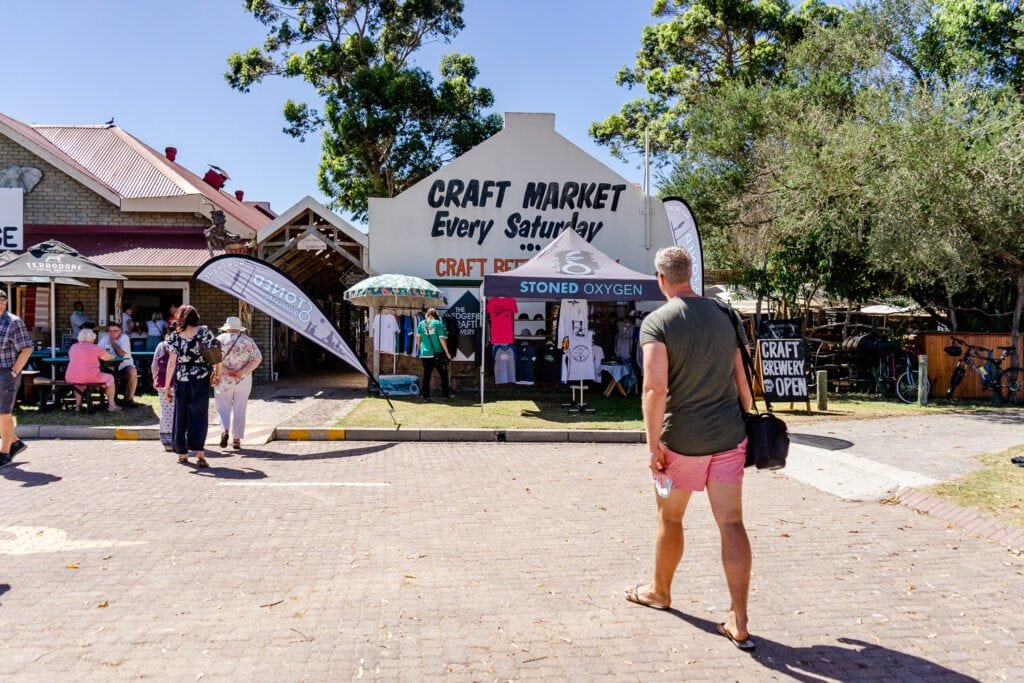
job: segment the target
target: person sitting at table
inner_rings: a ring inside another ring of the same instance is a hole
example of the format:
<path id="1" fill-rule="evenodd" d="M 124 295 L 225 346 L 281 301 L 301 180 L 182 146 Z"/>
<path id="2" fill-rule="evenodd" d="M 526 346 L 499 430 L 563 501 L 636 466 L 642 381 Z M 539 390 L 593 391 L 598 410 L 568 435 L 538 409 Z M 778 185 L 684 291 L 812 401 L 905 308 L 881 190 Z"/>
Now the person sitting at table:
<path id="1" fill-rule="evenodd" d="M 76 338 L 79 332 L 83 327 L 93 322 L 85 311 L 84 304 L 80 301 L 75 301 L 73 305 L 73 311 L 70 316 L 71 328 L 72 335 Z"/>
<path id="2" fill-rule="evenodd" d="M 129 338 L 123 334 L 121 325 L 112 321 L 107 328 L 107 335 L 99 341 L 99 345 L 114 356 L 123 358 L 117 369 L 118 376 L 125 385 L 125 405 L 130 408 L 135 406 L 134 399 L 138 378 L 137 372 L 131 352 L 131 343 Z"/>
<path id="3" fill-rule="evenodd" d="M 100 361 L 112 360 L 116 357 L 96 344 L 97 337 L 94 331 L 86 328 L 79 331 L 78 342 L 72 345 L 68 351 L 69 361 L 65 374 L 65 381 L 78 387 L 81 392 L 85 384 L 103 384 L 109 411 L 114 412 L 123 410 L 115 404 L 115 380 L 113 374 L 101 372 Z M 75 393 L 76 410 L 81 410 L 82 393 Z"/>

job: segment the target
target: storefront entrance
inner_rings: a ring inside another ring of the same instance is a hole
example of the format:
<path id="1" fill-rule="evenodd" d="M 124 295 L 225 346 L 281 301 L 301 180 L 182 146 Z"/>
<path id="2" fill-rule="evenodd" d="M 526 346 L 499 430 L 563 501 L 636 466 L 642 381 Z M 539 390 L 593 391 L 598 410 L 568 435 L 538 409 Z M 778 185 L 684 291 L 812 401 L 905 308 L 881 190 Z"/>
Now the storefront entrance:
<path id="1" fill-rule="evenodd" d="M 338 329 L 347 343 L 365 363 L 367 344 L 367 328 L 366 309 L 353 306 L 343 300 L 343 291 L 367 276 L 367 236 L 312 198 L 306 197 L 257 233 L 256 256 L 281 270 L 305 290 Z M 270 357 L 272 378 L 295 381 L 326 372 L 334 374 L 354 372 L 347 364 L 297 333 L 272 321 Z"/>

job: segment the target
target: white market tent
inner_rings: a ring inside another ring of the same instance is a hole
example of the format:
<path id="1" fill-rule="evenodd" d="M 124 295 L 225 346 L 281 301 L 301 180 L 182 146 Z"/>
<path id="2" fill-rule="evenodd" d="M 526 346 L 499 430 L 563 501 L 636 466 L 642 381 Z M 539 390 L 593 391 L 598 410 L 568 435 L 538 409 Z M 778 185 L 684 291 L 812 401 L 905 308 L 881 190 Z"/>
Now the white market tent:
<path id="1" fill-rule="evenodd" d="M 511 297 L 518 300 L 547 301 L 566 299 L 585 299 L 589 301 L 660 301 L 664 299 L 655 277 L 629 269 L 594 247 L 573 230 L 565 230 L 533 258 L 512 271 L 485 275 L 481 288 L 481 324 L 482 348 L 486 350 L 486 297 Z M 484 404 L 485 354 L 482 354 L 480 368 L 480 399 L 482 412 Z"/>

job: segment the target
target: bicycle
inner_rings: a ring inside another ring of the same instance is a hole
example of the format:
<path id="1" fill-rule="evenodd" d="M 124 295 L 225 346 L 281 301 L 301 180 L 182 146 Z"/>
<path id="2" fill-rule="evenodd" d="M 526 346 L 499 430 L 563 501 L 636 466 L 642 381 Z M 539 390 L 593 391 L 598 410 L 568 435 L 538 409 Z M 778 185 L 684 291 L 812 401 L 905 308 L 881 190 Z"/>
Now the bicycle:
<path id="1" fill-rule="evenodd" d="M 901 362 L 897 362 L 897 354 L 894 350 L 880 356 L 878 368 L 874 372 L 876 380 L 876 389 L 880 395 L 888 397 L 894 393 L 900 401 L 909 404 L 918 402 L 918 372 L 915 366 L 912 348 L 903 347 L 899 352 L 902 356 Z"/>
<path id="2" fill-rule="evenodd" d="M 968 367 L 972 368 L 978 375 L 982 388 L 992 391 L 994 402 L 1018 403 L 1021 398 L 1022 380 L 1024 380 L 1024 369 L 1016 365 L 1017 359 L 1016 349 L 1011 346 L 996 347 L 1002 351 L 997 359 L 993 350 L 983 347 L 969 344 L 962 339 L 951 338 L 954 344 L 943 348 L 949 356 L 958 358 L 951 377 L 949 388 L 946 393 L 946 398 L 953 398 L 955 391 L 964 378 Z M 1008 357 L 1011 365 L 1003 370 L 1002 365 Z M 963 352 L 962 346 L 967 346 L 967 353 Z M 975 361 L 981 361 L 980 365 Z"/>

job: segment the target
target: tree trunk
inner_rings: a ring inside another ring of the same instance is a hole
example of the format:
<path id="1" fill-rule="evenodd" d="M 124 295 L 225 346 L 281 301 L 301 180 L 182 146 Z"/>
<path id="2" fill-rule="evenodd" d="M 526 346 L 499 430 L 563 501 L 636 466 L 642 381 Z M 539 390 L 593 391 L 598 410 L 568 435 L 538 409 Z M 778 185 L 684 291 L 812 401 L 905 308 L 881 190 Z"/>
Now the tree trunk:
<path id="1" fill-rule="evenodd" d="M 958 324 L 953 301 L 952 295 L 947 293 L 947 300 L 949 307 L 949 317 L 950 327 L 951 331 L 959 331 Z"/>

